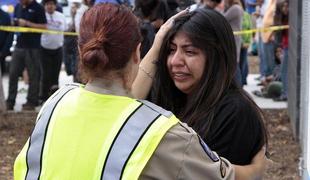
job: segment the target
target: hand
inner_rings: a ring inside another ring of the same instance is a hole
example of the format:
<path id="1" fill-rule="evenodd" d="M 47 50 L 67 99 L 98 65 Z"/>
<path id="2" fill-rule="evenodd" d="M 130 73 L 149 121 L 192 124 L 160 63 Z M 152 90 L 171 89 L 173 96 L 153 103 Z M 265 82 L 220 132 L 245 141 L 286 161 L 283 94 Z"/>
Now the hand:
<path id="1" fill-rule="evenodd" d="M 266 156 L 266 149 L 264 145 L 263 147 L 255 156 L 252 160 L 251 164 L 254 169 L 255 170 L 257 179 L 262 179 L 263 177 L 263 175 L 268 166 L 271 166 L 273 162 L 269 159 Z"/>
<path id="2" fill-rule="evenodd" d="M 271 160 L 267 159 L 265 154 L 266 154 L 265 146 L 263 146 L 263 147 L 255 156 L 252 160 L 251 164 L 243 166 L 238 165 L 234 165 L 235 171 L 235 179 L 237 180 L 241 180 L 258 179 L 258 180 L 263 178 L 263 175 L 268 166 L 270 166 L 272 162 Z"/>
<path id="3" fill-rule="evenodd" d="M 188 13 L 189 12 L 189 8 L 186 9 L 178 13 L 167 20 L 160 28 L 156 35 L 154 40 L 154 44 L 160 45 L 159 46 L 160 48 L 162 41 L 166 35 L 168 31 L 172 28 L 174 24 L 174 20 L 177 18 L 182 16 Z"/>
<path id="4" fill-rule="evenodd" d="M 28 21 L 24 19 L 20 18 L 18 20 L 18 25 L 20 26 L 24 26 L 22 27 L 27 26 L 27 23 Z"/>

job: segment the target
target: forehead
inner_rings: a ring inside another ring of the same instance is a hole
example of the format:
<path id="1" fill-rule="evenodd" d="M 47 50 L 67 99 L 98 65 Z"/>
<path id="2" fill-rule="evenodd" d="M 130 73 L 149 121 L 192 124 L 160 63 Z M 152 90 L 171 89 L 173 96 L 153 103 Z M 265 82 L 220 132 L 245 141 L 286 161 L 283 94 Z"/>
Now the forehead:
<path id="1" fill-rule="evenodd" d="M 172 41 L 171 42 L 175 44 L 192 44 L 192 42 L 188 35 L 184 32 L 182 31 L 180 31 L 176 33 L 172 39 Z"/>

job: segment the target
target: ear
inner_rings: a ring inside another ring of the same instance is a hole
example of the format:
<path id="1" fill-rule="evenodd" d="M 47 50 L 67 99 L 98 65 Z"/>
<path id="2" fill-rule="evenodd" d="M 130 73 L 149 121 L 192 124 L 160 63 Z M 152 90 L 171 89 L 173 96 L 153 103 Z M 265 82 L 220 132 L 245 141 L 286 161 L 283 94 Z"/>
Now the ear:
<path id="1" fill-rule="evenodd" d="M 140 53 L 141 43 L 139 43 L 136 48 L 135 52 L 133 54 L 133 61 L 135 64 L 139 64 L 141 60 L 140 57 L 140 55 L 141 51 Z"/>

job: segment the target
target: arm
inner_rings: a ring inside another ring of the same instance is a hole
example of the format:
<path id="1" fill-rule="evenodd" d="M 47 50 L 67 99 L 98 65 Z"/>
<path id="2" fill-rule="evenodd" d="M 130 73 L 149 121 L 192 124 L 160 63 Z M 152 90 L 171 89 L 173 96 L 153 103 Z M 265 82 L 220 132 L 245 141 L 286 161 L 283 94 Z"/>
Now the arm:
<path id="1" fill-rule="evenodd" d="M 44 24 L 34 23 L 24 19 L 20 18 L 19 20 L 18 18 L 18 25 L 21 26 L 29 27 L 33 28 L 46 29 L 47 29 L 47 28 L 46 24 Z"/>
<path id="2" fill-rule="evenodd" d="M 32 22 L 26 19 L 22 18 L 18 18 L 18 25 L 21 26 L 33 28 L 46 29 L 47 29 L 47 22 L 45 14 L 45 11 L 43 7 L 40 8 L 39 7 L 35 13 L 36 19 L 34 21 L 36 22 Z"/>
<path id="3" fill-rule="evenodd" d="M 263 178 L 263 174 L 270 160 L 267 160 L 265 154 L 265 148 L 262 148 L 255 156 L 252 160 L 251 164 L 249 165 L 244 166 L 234 165 L 235 171 L 235 176 L 236 180 L 244 180 L 257 179 L 261 179 Z"/>
<path id="4" fill-rule="evenodd" d="M 13 33 L 9 32 L 6 32 L 7 35 L 6 38 L 4 45 L 2 48 L 1 50 L 0 48 L 0 57 L 2 56 L 6 56 L 7 54 L 8 53 L 9 53 L 11 45 L 12 47 L 13 37 Z M 5 24 L 5 25 L 9 26 L 11 25 L 11 21 L 9 16 L 8 14 L 7 21 Z"/>
<path id="5" fill-rule="evenodd" d="M 149 161 L 142 174 L 141 179 L 148 177 L 145 179 L 201 179 L 210 180 L 219 179 L 226 180 L 235 179 L 234 170 L 233 166 L 225 159 L 220 157 L 209 149 L 207 145 L 200 139 L 194 131 L 185 124 L 179 123 L 170 129 L 163 138 Z"/>
<path id="6" fill-rule="evenodd" d="M 145 99 L 147 96 L 151 88 L 153 80 L 151 77 L 155 77 L 154 76 L 156 72 L 156 64 L 155 64 L 158 59 L 159 52 L 164 38 L 167 33 L 171 28 L 173 25 L 175 17 L 176 18 L 188 12 L 188 10 L 184 10 L 169 19 L 166 23 L 162 25 L 160 29 L 157 33 L 156 35 L 152 46 L 141 62 L 139 66 L 139 70 L 137 75 L 133 83 L 131 88 L 131 92 L 134 97 L 138 99 Z"/>

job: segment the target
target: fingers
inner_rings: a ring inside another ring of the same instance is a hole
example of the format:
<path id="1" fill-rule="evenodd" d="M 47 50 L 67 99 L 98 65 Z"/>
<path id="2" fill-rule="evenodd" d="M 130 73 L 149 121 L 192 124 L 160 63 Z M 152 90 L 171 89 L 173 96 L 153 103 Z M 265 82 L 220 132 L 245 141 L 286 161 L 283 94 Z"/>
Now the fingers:
<path id="1" fill-rule="evenodd" d="M 184 15 L 188 14 L 190 10 L 189 6 L 188 8 L 185 9 L 176 14 L 169 19 L 175 19 Z"/>
<path id="2" fill-rule="evenodd" d="M 185 8 L 187 9 L 183 10 L 170 18 L 162 25 L 157 33 L 157 36 L 160 37 L 164 37 L 167 32 L 173 27 L 175 19 L 183 16 L 189 13 L 189 8 Z"/>
<path id="3" fill-rule="evenodd" d="M 187 9 L 181 11 L 173 16 L 167 20 L 167 22 L 163 25 L 171 25 L 171 27 L 174 23 L 175 19 L 176 19 L 185 15 L 188 14 L 190 9 L 189 8 L 185 8 Z"/>

